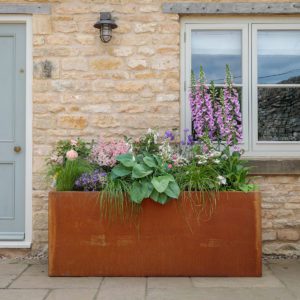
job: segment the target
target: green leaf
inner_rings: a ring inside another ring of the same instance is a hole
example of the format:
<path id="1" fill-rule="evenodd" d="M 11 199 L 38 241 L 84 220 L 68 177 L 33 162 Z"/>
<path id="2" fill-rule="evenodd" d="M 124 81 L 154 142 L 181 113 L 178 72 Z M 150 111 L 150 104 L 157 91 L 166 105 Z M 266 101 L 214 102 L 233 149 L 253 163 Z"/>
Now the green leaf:
<path id="1" fill-rule="evenodd" d="M 178 199 L 180 193 L 180 189 L 177 183 L 175 182 L 170 182 L 167 188 L 164 193 L 169 197 L 171 198 Z"/>
<path id="2" fill-rule="evenodd" d="M 151 182 L 156 190 L 157 192 L 162 193 L 165 191 L 170 181 L 170 177 L 169 175 L 165 175 L 163 176 L 153 177 L 151 181 Z"/>
<path id="3" fill-rule="evenodd" d="M 120 162 L 120 163 L 126 167 L 133 167 L 136 162 L 135 163 L 135 159 L 133 155 L 129 153 L 125 153 L 127 154 L 122 154 L 116 157 L 116 160 Z"/>
<path id="4" fill-rule="evenodd" d="M 154 157 L 156 161 L 159 166 L 162 165 L 162 161 L 161 158 L 156 155 L 153 155 L 153 157 Z"/>
<path id="5" fill-rule="evenodd" d="M 132 178 L 142 178 L 149 175 L 154 171 L 152 170 L 144 164 L 135 164 L 132 170 Z"/>
<path id="6" fill-rule="evenodd" d="M 122 165 L 118 165 L 116 166 L 112 169 L 112 173 L 118 177 L 123 177 L 130 174 L 131 173 L 131 169 L 126 167 Z"/>
<path id="7" fill-rule="evenodd" d="M 159 193 L 154 189 L 151 194 L 150 197 L 150 198 L 156 202 L 161 203 L 159 204 L 164 204 L 169 200 L 166 194 L 164 193 Z"/>
<path id="8" fill-rule="evenodd" d="M 143 186 L 140 182 L 136 181 L 131 185 L 131 187 L 129 192 L 130 198 L 134 203 L 140 204 L 144 198 L 143 187 Z"/>
<path id="9" fill-rule="evenodd" d="M 149 198 L 154 188 L 153 187 L 153 186 L 150 181 L 146 180 L 144 180 L 141 182 L 143 186 L 143 190 L 144 198 Z"/>
<path id="10" fill-rule="evenodd" d="M 153 168 L 157 167 L 157 166 L 156 162 L 154 158 L 150 156 L 147 156 L 143 158 L 144 163 L 149 167 Z"/>

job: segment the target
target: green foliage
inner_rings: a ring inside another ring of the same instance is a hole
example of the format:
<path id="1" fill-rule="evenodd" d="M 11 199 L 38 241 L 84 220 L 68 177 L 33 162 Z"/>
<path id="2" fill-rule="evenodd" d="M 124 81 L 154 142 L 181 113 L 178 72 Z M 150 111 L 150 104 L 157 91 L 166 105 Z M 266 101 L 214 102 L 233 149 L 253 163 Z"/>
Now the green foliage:
<path id="1" fill-rule="evenodd" d="M 84 159 L 88 157 L 89 157 L 91 150 L 90 144 L 86 142 L 79 138 L 75 140 L 62 140 L 57 143 L 55 151 L 57 156 L 62 156 L 65 160 L 66 154 L 70 149 L 71 149 L 75 150 L 80 158 Z"/>
<path id="2" fill-rule="evenodd" d="M 223 151 L 223 155 L 226 159 L 221 160 L 220 166 L 218 168 L 219 173 L 224 174 L 223 176 L 226 178 L 226 185 L 222 187 L 222 190 L 236 191 L 240 191 L 247 192 L 256 190 L 257 186 L 253 184 L 249 183 L 249 172 L 250 168 L 247 165 L 247 161 L 243 160 L 240 153 L 236 152 L 230 153 L 229 147 L 226 147 Z"/>
<path id="3" fill-rule="evenodd" d="M 58 191 L 70 191 L 74 190 L 74 186 L 76 179 L 80 177 L 83 173 L 87 173 L 92 171 L 93 169 L 89 162 L 85 160 L 79 159 L 75 159 L 77 160 L 67 160 L 64 166 L 61 166 L 60 170 L 57 170 L 56 185 L 57 192 Z"/>
<path id="4" fill-rule="evenodd" d="M 99 202 L 100 200 L 100 214 L 102 218 L 109 220 L 113 220 L 114 218 L 124 220 L 133 220 L 135 216 L 137 216 L 140 209 L 139 205 L 132 201 L 127 201 L 130 193 L 130 183 L 124 178 L 114 178 L 113 176 L 109 176 L 106 185 L 100 195 Z"/>
<path id="5" fill-rule="evenodd" d="M 196 162 L 192 162 L 191 164 L 184 166 L 174 170 L 174 175 L 175 179 L 179 186 L 181 191 L 220 191 L 220 183 L 218 179 L 218 172 L 213 164 L 207 164 L 199 165 L 198 166 Z"/>
<path id="6" fill-rule="evenodd" d="M 164 165 L 160 157 L 154 154 L 146 153 L 135 156 L 132 154 L 127 153 L 117 157 L 118 164 L 112 170 L 112 178 L 127 182 L 129 183 L 129 194 L 131 201 L 139 204 L 146 198 L 150 198 L 159 203 L 163 204 L 172 198 L 178 198 L 180 190 L 173 176 L 167 172 L 167 169 Z"/>
<path id="7" fill-rule="evenodd" d="M 158 154 L 159 152 L 159 148 L 160 144 L 158 142 L 158 132 L 155 130 L 149 129 L 147 133 L 142 136 L 137 140 L 132 143 L 133 151 L 135 154 L 144 153 Z"/>

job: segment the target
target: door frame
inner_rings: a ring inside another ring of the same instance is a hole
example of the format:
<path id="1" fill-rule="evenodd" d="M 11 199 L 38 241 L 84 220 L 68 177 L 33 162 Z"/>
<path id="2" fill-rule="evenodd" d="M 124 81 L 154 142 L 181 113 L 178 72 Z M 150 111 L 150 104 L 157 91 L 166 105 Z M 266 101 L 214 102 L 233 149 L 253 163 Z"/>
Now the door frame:
<path id="1" fill-rule="evenodd" d="M 26 124 L 25 123 L 26 129 L 25 170 L 25 237 L 25 241 L 0 241 L 0 248 L 30 248 L 32 241 L 32 79 L 33 75 L 32 64 L 32 15 L 14 15 L 0 14 L 0 23 L 10 24 L 25 24 L 26 28 L 26 94 L 25 98 L 26 104 L 26 110 L 25 114 Z"/>

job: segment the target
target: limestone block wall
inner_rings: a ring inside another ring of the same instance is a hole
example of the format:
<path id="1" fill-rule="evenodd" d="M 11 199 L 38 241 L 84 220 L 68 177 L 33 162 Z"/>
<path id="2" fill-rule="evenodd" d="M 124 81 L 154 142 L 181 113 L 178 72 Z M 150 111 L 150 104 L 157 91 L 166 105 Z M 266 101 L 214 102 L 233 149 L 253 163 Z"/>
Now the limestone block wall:
<path id="1" fill-rule="evenodd" d="M 162 3 L 168 1 L 158 0 L 42 0 L 36 2 L 51 4 L 53 12 L 49 15 L 33 15 L 33 175 L 33 250 L 47 249 L 47 186 L 44 179 L 45 169 L 45 158 L 58 139 L 75 137 L 79 136 L 89 140 L 101 134 L 106 137 L 127 135 L 135 137 L 150 127 L 159 127 L 163 130 L 180 126 L 180 17 L 175 14 L 162 14 Z M 261 184 L 263 193 L 263 205 L 264 253 L 300 253 L 300 243 L 299 239 L 300 229 L 300 176 L 275 177 L 270 176 L 257 179 Z M 99 31 L 92 27 L 99 17 L 100 11 L 111 11 L 119 27 L 113 31 L 113 38 L 107 45 L 99 41 Z M 18 0 L 14 3 L 32 3 L 32 0 Z M 6 0 L 0 0 L 0 3 L 6 3 Z"/>

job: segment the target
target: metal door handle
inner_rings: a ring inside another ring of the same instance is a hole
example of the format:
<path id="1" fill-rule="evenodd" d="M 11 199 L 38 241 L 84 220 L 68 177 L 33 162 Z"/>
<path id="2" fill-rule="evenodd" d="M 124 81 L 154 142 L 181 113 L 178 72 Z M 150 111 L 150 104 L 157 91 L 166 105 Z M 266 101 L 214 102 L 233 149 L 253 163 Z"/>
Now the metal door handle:
<path id="1" fill-rule="evenodd" d="M 19 146 L 15 146 L 14 149 L 15 152 L 17 153 L 21 152 L 22 148 Z"/>

